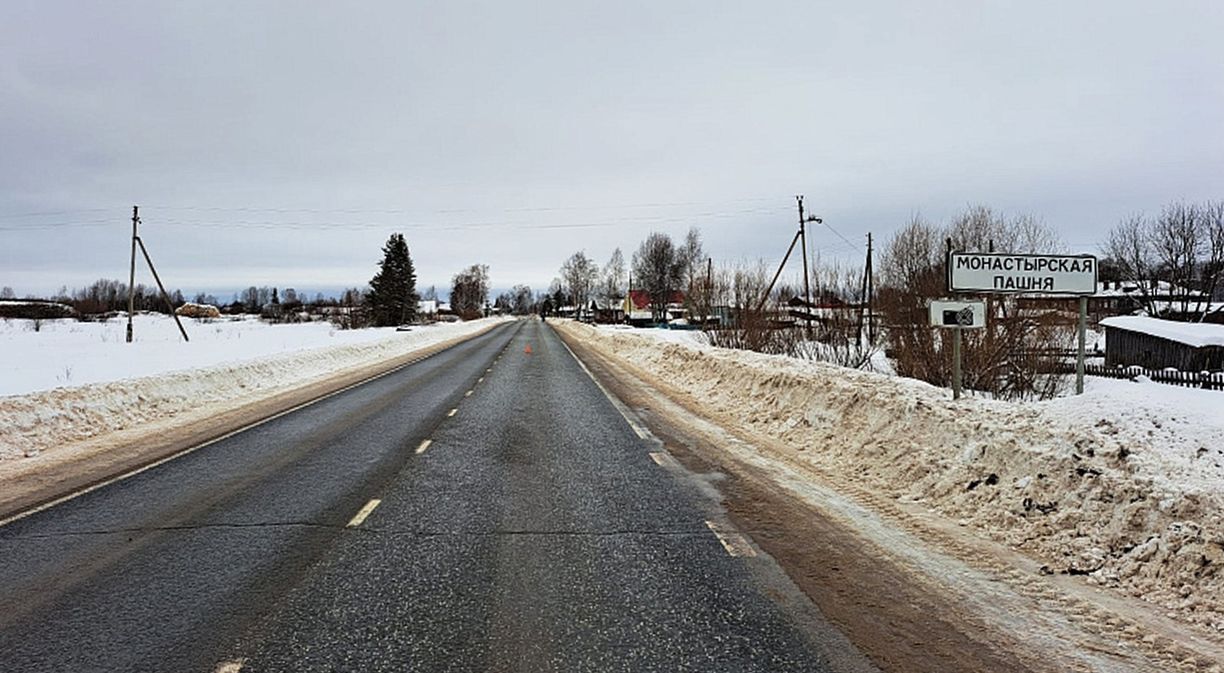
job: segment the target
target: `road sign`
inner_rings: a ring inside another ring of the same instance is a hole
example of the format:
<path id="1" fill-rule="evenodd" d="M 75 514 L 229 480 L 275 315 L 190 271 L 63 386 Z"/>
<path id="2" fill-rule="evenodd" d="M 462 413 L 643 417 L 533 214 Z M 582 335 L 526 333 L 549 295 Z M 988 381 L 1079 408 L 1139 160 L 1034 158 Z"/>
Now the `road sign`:
<path id="1" fill-rule="evenodd" d="M 983 328 L 986 323 L 986 314 L 985 303 L 980 301 L 950 301 L 934 300 L 929 304 L 930 321 L 932 326 L 939 327 L 968 328 Z"/>
<path id="2" fill-rule="evenodd" d="M 1095 294 L 1097 285 L 1097 259 L 1090 255 L 1046 255 L 950 252 L 947 261 L 947 283 L 949 292 L 998 293 L 1078 294 Z"/>

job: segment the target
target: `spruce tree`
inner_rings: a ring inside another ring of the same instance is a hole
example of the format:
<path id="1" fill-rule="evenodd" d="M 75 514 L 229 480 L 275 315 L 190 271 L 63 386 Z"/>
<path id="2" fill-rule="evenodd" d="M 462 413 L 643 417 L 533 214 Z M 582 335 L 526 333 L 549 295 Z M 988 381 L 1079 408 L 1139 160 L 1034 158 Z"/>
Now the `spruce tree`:
<path id="1" fill-rule="evenodd" d="M 416 290 L 416 274 L 403 234 L 396 233 L 391 235 L 383 249 L 384 257 L 380 265 L 380 269 L 370 281 L 370 290 L 367 300 L 374 326 L 392 326 L 414 321 L 417 313 L 418 297 Z"/>

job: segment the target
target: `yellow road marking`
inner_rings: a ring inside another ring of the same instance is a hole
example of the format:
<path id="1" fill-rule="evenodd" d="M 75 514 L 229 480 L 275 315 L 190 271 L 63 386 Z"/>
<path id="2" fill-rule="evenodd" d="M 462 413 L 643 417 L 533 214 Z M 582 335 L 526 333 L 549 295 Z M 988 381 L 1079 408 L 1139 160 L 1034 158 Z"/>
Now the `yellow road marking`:
<path id="1" fill-rule="evenodd" d="M 730 527 L 717 524 L 707 520 L 706 525 L 716 536 L 729 555 L 736 557 L 755 557 L 757 553 L 745 536 L 740 534 Z"/>
<path id="2" fill-rule="evenodd" d="M 246 659 L 236 659 L 219 663 L 215 669 L 214 673 L 239 673 L 242 669 L 245 663 Z"/>
<path id="3" fill-rule="evenodd" d="M 470 389 L 465 393 L 465 397 L 468 397 L 472 395 L 474 391 Z"/>
<path id="4" fill-rule="evenodd" d="M 448 412 L 447 417 L 452 417 L 457 413 L 458 409 L 454 408 Z"/>
<path id="5" fill-rule="evenodd" d="M 359 526 L 372 512 L 381 503 L 381 499 L 372 499 L 361 508 L 348 523 L 346 527 L 351 528 Z"/>
<path id="6" fill-rule="evenodd" d="M 478 384 L 483 382 L 484 378 L 483 376 L 481 377 L 479 377 L 477 382 Z"/>
<path id="7" fill-rule="evenodd" d="M 432 442 L 432 439 L 425 439 L 419 445 L 415 452 L 417 454 L 422 454 L 428 449 Z"/>

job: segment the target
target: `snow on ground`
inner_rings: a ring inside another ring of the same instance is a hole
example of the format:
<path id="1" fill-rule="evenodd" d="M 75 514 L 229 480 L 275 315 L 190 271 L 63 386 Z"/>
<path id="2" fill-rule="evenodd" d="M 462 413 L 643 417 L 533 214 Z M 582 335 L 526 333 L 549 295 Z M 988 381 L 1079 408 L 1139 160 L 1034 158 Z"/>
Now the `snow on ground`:
<path id="1" fill-rule="evenodd" d="M 1011 402 L 974 398 L 951 401 L 949 391 L 911 379 L 853 370 L 822 363 L 659 339 L 655 331 L 600 330 L 567 322 L 560 327 L 611 357 L 616 357 L 659 385 L 701 401 L 701 408 L 728 427 L 772 438 L 776 443 L 761 442 L 762 451 L 781 451 L 781 458 L 805 463 L 834 482 L 841 480 L 902 500 L 921 503 L 969 528 L 1021 550 L 1047 564 L 1052 572 L 1087 575 L 1091 582 L 1144 598 L 1190 621 L 1224 631 L 1224 393 L 1152 383 L 1091 379 L 1085 395 L 1040 402 Z"/>
<path id="2" fill-rule="evenodd" d="M 1147 380 L 1131 381 L 1086 376 L 1085 394 L 1081 396 L 1069 395 L 1045 402 L 1031 403 L 1052 421 L 1072 427 L 1093 427 L 1104 433 L 1124 438 L 1146 449 L 1129 456 L 1133 461 L 1143 464 L 1143 472 L 1155 480 L 1161 480 L 1164 488 L 1206 492 L 1224 487 L 1224 392 L 1168 385 Z"/>
<path id="3" fill-rule="evenodd" d="M 59 321 L 36 332 L 13 326 L 24 321 L 10 320 L 0 333 L 0 373 L 7 396 L 0 396 L 0 462 L 50 451 L 69 451 L 73 443 L 166 423 L 206 422 L 209 416 L 336 376 L 340 372 L 372 366 L 451 339 L 473 334 L 502 319 L 491 319 L 416 327 L 406 332 L 384 329 L 334 331 L 325 323 L 268 326 L 253 320 L 187 324 L 192 343 L 182 343 L 171 318 L 147 316 L 136 325 L 137 340 L 130 345 L 124 342 L 125 321 L 90 324 Z"/>
<path id="4" fill-rule="evenodd" d="M 394 328 L 339 330 L 327 322 L 269 325 L 252 316 L 206 322 L 182 319 L 191 341 L 185 343 L 171 317 L 159 315 L 137 315 L 134 320 L 134 343 L 125 343 L 126 317 L 103 322 L 80 322 L 73 320 L 44 320 L 36 332 L 32 320 L 0 320 L 0 396 L 23 394 L 60 387 L 104 382 L 267 357 L 309 348 L 373 342 L 395 334 Z"/>

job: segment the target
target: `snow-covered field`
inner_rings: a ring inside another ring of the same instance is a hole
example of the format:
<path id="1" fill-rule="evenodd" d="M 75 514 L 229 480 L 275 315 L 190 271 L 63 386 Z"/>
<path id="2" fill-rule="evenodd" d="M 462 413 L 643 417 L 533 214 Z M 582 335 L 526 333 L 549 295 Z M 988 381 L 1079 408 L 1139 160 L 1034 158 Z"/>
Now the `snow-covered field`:
<path id="1" fill-rule="evenodd" d="M 470 335 L 494 325 L 500 318 L 416 327 L 406 332 L 384 329 L 338 331 L 323 323 L 270 326 L 253 320 L 186 323 L 193 342 L 183 343 L 171 318 L 146 316 L 135 325 L 136 342 L 124 342 L 125 321 L 118 320 L 107 323 L 45 322 L 38 333 L 27 327 L 29 321 L 1 321 L 4 331 L 0 333 L 0 373 L 4 396 L 0 396 L 0 462 L 47 452 L 70 453 L 74 444 L 127 432 L 145 432 L 208 420 L 211 416 L 355 370 L 371 367 L 448 340 Z"/>
<path id="2" fill-rule="evenodd" d="M 700 406 L 725 425 L 776 439 L 785 459 L 809 464 L 817 472 L 902 501 L 920 503 L 974 530 L 1036 557 L 1054 572 L 1087 575 L 1090 581 L 1141 597 L 1197 623 L 1224 632 L 1224 392 L 1175 387 L 1157 383 L 1090 379 L 1086 394 L 1041 402 L 1008 402 L 976 398 L 951 401 L 949 392 L 912 379 L 853 370 L 822 363 L 710 347 L 689 332 L 606 330 L 568 322 L 561 328 L 593 347 L 628 364 L 660 386 L 701 401 Z"/>
<path id="3" fill-rule="evenodd" d="M 125 343 L 126 318 L 115 319 L 105 322 L 80 322 L 73 320 L 45 320 L 35 332 L 33 320 L 0 320 L 0 396 L 16 395 L 56 388 L 111 381 L 262 358 L 305 349 L 372 342 L 395 335 L 394 328 L 339 330 L 325 322 L 271 325 L 250 316 L 220 319 L 210 322 L 182 319 L 191 342 L 184 342 L 173 320 L 163 315 L 137 315 L 134 320 L 134 343 Z"/>

